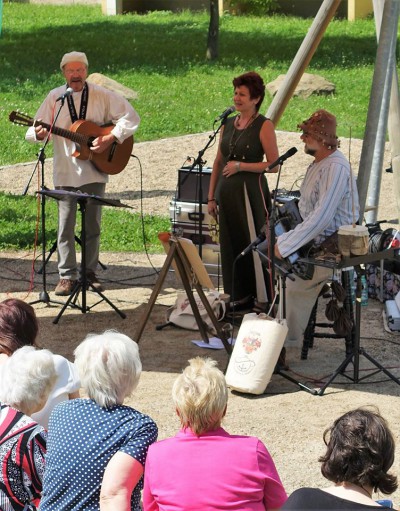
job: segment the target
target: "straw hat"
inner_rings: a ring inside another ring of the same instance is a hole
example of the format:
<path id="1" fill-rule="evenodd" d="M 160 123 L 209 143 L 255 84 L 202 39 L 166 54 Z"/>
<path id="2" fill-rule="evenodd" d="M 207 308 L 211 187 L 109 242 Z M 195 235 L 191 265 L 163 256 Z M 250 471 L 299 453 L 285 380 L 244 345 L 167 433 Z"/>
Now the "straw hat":
<path id="1" fill-rule="evenodd" d="M 310 118 L 298 125 L 298 128 L 307 133 L 317 140 L 318 140 L 331 149 L 339 147 L 340 143 L 336 135 L 336 130 L 337 124 L 335 116 L 327 111 L 322 109 L 320 109 L 313 113 Z"/>

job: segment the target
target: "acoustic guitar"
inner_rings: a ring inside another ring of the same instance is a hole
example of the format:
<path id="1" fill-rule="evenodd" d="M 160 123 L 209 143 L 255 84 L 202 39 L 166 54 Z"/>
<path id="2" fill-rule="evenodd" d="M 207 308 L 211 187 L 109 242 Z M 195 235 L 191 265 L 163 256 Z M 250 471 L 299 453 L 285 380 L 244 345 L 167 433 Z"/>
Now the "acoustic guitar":
<path id="1" fill-rule="evenodd" d="M 91 146 L 94 139 L 100 136 L 104 136 L 110 133 L 114 126 L 112 123 L 100 126 L 90 121 L 82 120 L 77 120 L 71 126 L 69 130 L 53 126 L 52 133 L 75 142 L 76 148 L 72 156 L 82 160 L 90 160 L 97 170 L 110 175 L 117 174 L 121 172 L 126 166 L 131 155 L 134 141 L 132 136 L 129 137 L 121 144 L 114 142 L 102 153 L 96 153 L 91 150 Z M 29 127 L 30 126 L 41 125 L 49 131 L 51 126 L 41 121 L 37 121 L 27 115 L 20 112 L 12 111 L 9 116 L 9 120 L 15 124 Z"/>

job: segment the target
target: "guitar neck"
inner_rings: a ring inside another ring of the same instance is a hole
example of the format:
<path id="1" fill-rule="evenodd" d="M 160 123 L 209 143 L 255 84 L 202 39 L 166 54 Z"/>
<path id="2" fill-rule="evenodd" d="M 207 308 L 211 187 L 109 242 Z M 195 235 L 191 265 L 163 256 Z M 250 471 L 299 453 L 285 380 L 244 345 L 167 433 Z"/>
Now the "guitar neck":
<path id="1" fill-rule="evenodd" d="M 58 127 L 54 125 L 53 127 L 47 123 L 35 121 L 34 125 L 40 124 L 49 131 L 54 134 L 70 140 L 81 145 L 87 143 L 89 138 L 87 135 L 76 132 Z"/>

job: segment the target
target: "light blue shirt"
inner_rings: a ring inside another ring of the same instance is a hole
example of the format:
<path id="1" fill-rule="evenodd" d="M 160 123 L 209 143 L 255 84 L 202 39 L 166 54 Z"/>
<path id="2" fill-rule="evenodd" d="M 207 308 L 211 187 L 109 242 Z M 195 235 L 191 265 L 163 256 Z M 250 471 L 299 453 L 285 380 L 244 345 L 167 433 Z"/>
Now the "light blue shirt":
<path id="1" fill-rule="evenodd" d="M 318 245 L 337 230 L 341 225 L 350 225 L 358 220 L 359 214 L 359 201 L 356 180 L 352 174 L 349 162 L 340 151 L 336 151 L 319 162 L 313 162 L 308 168 L 300 189 L 301 195 L 299 202 L 299 211 L 304 221 L 293 229 L 278 237 L 277 244 L 281 255 L 285 258 L 311 241 Z"/>

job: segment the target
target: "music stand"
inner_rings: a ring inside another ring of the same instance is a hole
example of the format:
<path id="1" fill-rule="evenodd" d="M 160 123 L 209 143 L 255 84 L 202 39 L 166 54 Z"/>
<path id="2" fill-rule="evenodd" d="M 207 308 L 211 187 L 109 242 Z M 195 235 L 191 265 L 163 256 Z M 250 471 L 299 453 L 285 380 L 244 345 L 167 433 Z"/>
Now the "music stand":
<path id="1" fill-rule="evenodd" d="M 68 200 L 73 199 L 77 201 L 81 215 L 81 245 L 82 249 L 81 254 L 80 276 L 66 302 L 57 316 L 52 322 L 56 325 L 68 306 L 80 309 L 82 313 L 87 313 L 94 307 L 103 301 L 107 302 L 124 320 L 127 316 L 121 311 L 101 292 L 97 289 L 87 280 L 86 269 L 86 228 L 85 221 L 87 204 L 91 203 L 99 207 L 106 205 L 116 207 L 131 207 L 121 203 L 120 200 L 108 199 L 94 195 L 90 195 L 77 192 L 62 190 L 42 190 L 37 193 L 51 197 L 57 200 Z M 91 306 L 87 306 L 86 293 L 88 288 L 98 294 L 102 299 Z M 76 302 L 80 293 L 82 294 L 81 305 L 77 305 Z"/>
<path id="2" fill-rule="evenodd" d="M 53 254 L 57 249 L 58 242 L 54 241 L 51 247 L 47 256 L 42 264 L 41 268 L 36 272 L 41 275 L 44 270 L 45 272 L 45 266 L 47 265 Z M 81 246 L 82 242 L 80 238 L 76 236 L 75 237 L 75 242 Z M 102 269 L 105 270 L 107 269 L 106 265 L 105 265 L 99 260 L 98 262 Z"/>

